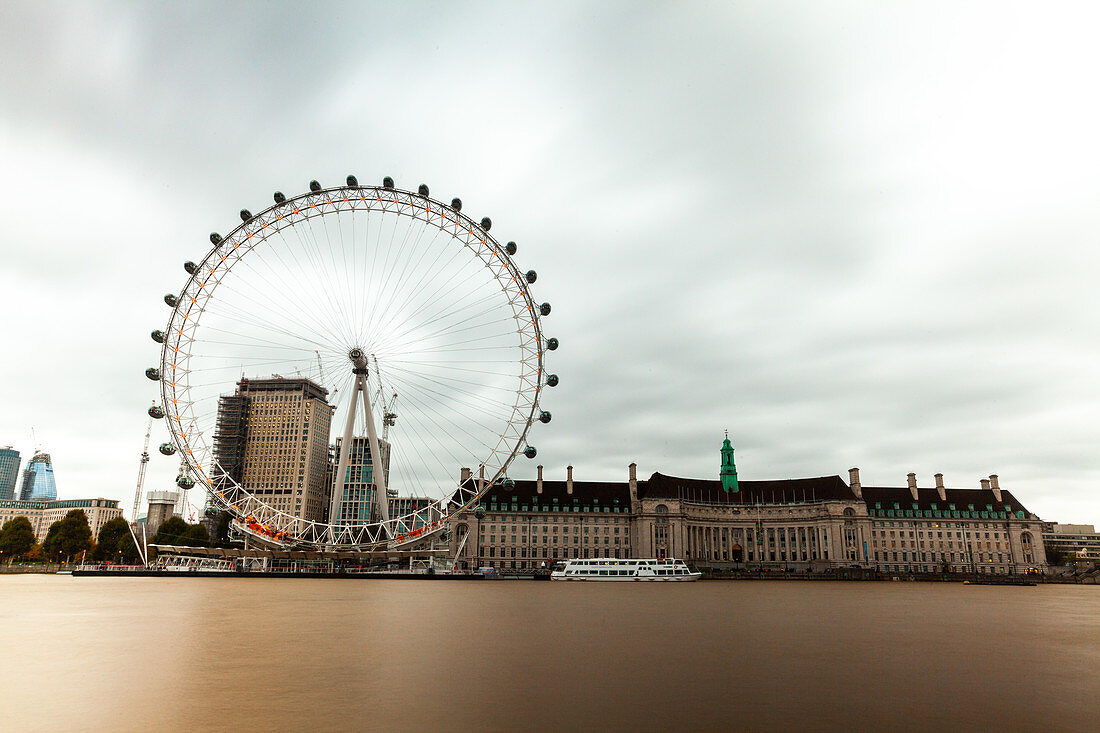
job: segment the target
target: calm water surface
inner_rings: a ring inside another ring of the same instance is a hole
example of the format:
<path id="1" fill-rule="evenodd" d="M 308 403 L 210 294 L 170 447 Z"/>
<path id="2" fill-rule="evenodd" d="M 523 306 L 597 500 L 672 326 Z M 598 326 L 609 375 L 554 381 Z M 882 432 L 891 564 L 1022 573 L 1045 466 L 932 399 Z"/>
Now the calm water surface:
<path id="1" fill-rule="evenodd" d="M 7 730 L 535 730 L 834 729 L 871 730 L 1096 730 L 1100 723 L 1100 587 L 1006 588 L 917 583 L 705 582 L 690 584 L 590 584 L 350 580 L 120 579 L 0 575 L 0 729 Z"/>

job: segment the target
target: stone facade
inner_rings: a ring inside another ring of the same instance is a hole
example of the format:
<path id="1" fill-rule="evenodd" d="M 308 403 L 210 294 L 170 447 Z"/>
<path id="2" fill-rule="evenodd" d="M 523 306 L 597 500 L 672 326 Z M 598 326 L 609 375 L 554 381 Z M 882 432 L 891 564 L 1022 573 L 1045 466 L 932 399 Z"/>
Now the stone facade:
<path id="1" fill-rule="evenodd" d="M 0 501 L 0 527 L 5 522 L 17 516 L 26 516 L 35 530 L 37 542 L 45 539 L 50 526 L 55 522 L 63 519 L 66 513 L 73 509 L 80 509 L 85 512 L 94 538 L 98 537 L 99 531 L 103 524 L 122 515 L 118 500 L 110 500 L 102 498 L 79 500 L 29 501 L 12 500 Z"/>
<path id="2" fill-rule="evenodd" d="M 305 520 L 320 521 L 326 516 L 328 508 L 326 497 L 330 495 L 329 434 L 334 407 L 327 403 L 327 391 L 309 379 L 276 377 L 260 379 L 240 379 L 234 395 L 225 395 L 219 402 L 219 415 L 214 450 L 222 469 L 248 492 L 275 509 Z M 220 478 L 217 470 L 213 470 L 215 486 L 228 487 L 232 484 Z"/>
<path id="3" fill-rule="evenodd" d="M 780 481 L 744 481 L 688 479 L 655 474 L 640 482 L 632 463 L 626 482 L 574 482 L 570 466 L 565 481 L 545 481 L 539 466 L 539 479 L 491 487 L 475 509 L 452 516 L 452 546 L 459 569 L 490 567 L 508 570 L 533 570 L 563 559 L 594 557 L 677 557 L 698 568 L 815 571 L 856 566 L 890 572 L 961 572 L 1007 574 L 1046 567 L 1039 519 L 999 486 L 996 475 L 982 481 L 979 489 L 944 488 L 939 474 L 934 488 L 918 488 L 911 473 L 906 488 L 861 486 L 858 469 L 851 469 L 848 484 L 839 475 Z M 723 461 L 723 478 L 732 473 Z"/>

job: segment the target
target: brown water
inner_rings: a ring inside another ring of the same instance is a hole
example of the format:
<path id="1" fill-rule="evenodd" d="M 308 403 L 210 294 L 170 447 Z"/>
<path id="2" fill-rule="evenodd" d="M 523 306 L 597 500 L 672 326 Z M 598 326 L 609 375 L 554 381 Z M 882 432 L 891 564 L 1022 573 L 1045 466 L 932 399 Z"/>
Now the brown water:
<path id="1" fill-rule="evenodd" d="M 1100 723 L 1100 587 L 998 587 L 916 583 L 704 582 L 689 584 L 594 584 L 272 579 L 120 579 L 0 575 L 0 730 L 561 730 L 806 729 L 899 730 L 1096 730 Z"/>

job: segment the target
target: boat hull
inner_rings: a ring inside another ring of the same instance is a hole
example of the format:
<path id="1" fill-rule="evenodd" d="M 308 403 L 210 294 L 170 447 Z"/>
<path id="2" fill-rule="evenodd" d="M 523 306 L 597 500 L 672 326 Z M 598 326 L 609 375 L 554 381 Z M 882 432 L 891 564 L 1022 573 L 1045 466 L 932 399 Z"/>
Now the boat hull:
<path id="1" fill-rule="evenodd" d="M 555 581 L 580 582 L 692 582 L 698 580 L 703 573 L 691 573 L 687 575 L 670 576 L 568 576 L 552 574 L 550 580 Z"/>

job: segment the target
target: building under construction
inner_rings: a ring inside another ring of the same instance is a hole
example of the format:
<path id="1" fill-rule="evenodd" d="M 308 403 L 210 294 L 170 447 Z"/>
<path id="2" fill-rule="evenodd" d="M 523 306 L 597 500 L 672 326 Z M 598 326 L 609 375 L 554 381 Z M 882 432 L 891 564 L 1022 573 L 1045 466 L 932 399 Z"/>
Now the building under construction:
<path id="1" fill-rule="evenodd" d="M 211 472 L 214 489 L 228 493 L 236 483 L 273 508 L 306 520 L 321 521 L 325 512 L 326 478 L 329 474 L 329 432 L 334 409 L 327 401 L 327 390 L 306 377 L 287 378 L 276 376 L 271 378 L 239 380 L 234 394 L 220 396 L 213 451 L 215 462 Z"/>

